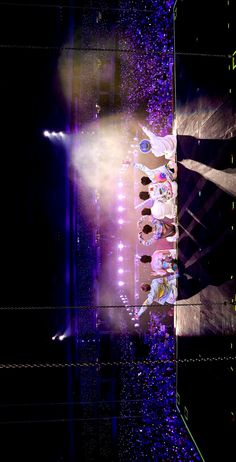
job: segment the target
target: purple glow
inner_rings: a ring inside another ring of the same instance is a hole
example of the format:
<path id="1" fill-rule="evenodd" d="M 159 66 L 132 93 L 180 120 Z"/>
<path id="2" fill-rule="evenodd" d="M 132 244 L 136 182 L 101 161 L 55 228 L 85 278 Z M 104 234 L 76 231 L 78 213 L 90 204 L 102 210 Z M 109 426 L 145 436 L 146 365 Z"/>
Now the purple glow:
<path id="1" fill-rule="evenodd" d="M 121 286 L 119 287 L 124 286 L 124 282 L 123 281 L 119 281 L 118 284 L 118 286 Z"/>
<path id="2" fill-rule="evenodd" d="M 123 212 L 124 211 L 124 207 L 120 206 L 116 209 L 120 212 Z"/>
<path id="3" fill-rule="evenodd" d="M 119 243 L 118 245 L 118 249 L 121 250 L 124 248 L 124 244 L 123 243 Z"/>
<path id="4" fill-rule="evenodd" d="M 119 268 L 118 271 L 119 274 L 123 274 L 124 272 L 125 271 L 121 268 Z M 123 300 L 123 297 L 122 298 Z"/>

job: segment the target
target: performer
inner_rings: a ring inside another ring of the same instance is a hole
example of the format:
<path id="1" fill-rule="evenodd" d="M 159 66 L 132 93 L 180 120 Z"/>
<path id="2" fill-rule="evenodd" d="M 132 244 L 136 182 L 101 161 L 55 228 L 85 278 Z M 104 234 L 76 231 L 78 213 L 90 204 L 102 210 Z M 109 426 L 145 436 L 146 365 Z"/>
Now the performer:
<path id="1" fill-rule="evenodd" d="M 178 232 L 177 227 L 173 224 L 169 224 L 162 221 L 149 216 L 143 216 L 138 222 L 138 228 L 142 230 L 139 231 L 139 242 L 145 246 L 149 246 L 155 243 L 155 241 L 164 238 L 171 242 L 175 240 L 177 236 Z M 149 233 L 152 236 L 148 237 Z"/>
<path id="2" fill-rule="evenodd" d="M 174 199 L 177 197 L 178 187 L 177 183 L 175 181 L 173 182 L 166 180 L 168 181 L 166 181 L 162 183 L 153 183 L 148 186 L 148 189 L 149 195 L 153 201 L 158 200 L 162 202 L 167 202 L 172 199 Z"/>
<path id="3" fill-rule="evenodd" d="M 154 156 L 158 157 L 165 156 L 166 159 L 172 159 L 176 152 L 177 140 L 176 136 L 172 135 L 167 135 L 163 137 L 160 137 L 152 133 L 147 127 L 141 126 L 144 133 L 148 136 L 149 140 L 142 140 L 140 144 L 140 150 L 146 153 L 151 151 L 154 155 Z"/>
<path id="4" fill-rule="evenodd" d="M 135 208 L 136 209 L 143 207 L 145 204 L 148 208 L 144 208 L 142 212 L 142 215 L 153 215 L 153 217 L 162 220 L 160 219 L 168 218 L 172 219 L 176 217 L 177 213 L 177 207 L 175 203 L 175 199 L 174 197 L 165 202 L 164 202 L 160 200 L 154 200 L 151 198 L 149 193 L 143 191 L 139 194 L 140 200 L 141 198 L 144 202 L 137 205 Z"/>
<path id="5" fill-rule="evenodd" d="M 172 249 L 168 250 L 157 250 L 151 255 L 153 256 L 147 255 L 142 255 L 139 260 L 143 263 L 150 263 L 151 265 L 152 270 L 151 275 L 156 276 L 168 276 L 169 273 L 176 273 L 178 270 L 176 256 L 176 251 L 175 249 Z"/>
<path id="6" fill-rule="evenodd" d="M 138 313 L 139 318 L 146 310 L 146 308 L 154 302 L 157 302 L 162 305 L 166 304 L 164 303 L 174 304 L 177 298 L 176 275 L 171 275 L 163 278 L 157 278 L 152 280 L 151 284 L 145 283 L 141 284 L 141 289 L 146 292 L 149 292 L 147 299 L 144 302 Z"/>
<path id="7" fill-rule="evenodd" d="M 167 181 L 166 180 L 172 181 L 176 179 L 177 177 L 177 166 L 176 162 L 170 161 L 168 163 L 163 166 L 153 169 L 151 169 L 144 165 L 140 163 L 134 163 L 134 167 L 140 170 L 147 175 L 146 177 L 142 177 L 141 179 L 141 183 L 145 185 L 149 184 L 151 182 L 155 183 Z"/>

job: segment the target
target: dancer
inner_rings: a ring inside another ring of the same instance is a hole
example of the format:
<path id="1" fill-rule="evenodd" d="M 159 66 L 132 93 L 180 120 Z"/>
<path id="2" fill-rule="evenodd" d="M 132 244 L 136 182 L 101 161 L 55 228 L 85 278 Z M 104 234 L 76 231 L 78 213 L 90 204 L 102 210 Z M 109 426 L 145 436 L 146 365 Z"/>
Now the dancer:
<path id="1" fill-rule="evenodd" d="M 155 183 L 167 181 L 166 180 L 172 181 L 176 179 L 177 175 L 177 166 L 176 162 L 170 161 L 168 163 L 163 166 L 153 169 L 151 169 L 144 165 L 140 163 L 134 163 L 134 167 L 140 170 L 147 175 L 146 177 L 142 177 L 141 179 L 141 183 L 145 185 L 149 184 L 151 182 Z"/>
<path id="2" fill-rule="evenodd" d="M 157 250 L 151 255 L 153 256 L 147 255 L 142 255 L 139 260 L 143 263 L 150 263 L 153 271 L 151 273 L 152 276 L 168 276 L 169 273 L 177 273 L 178 269 L 177 264 L 176 254 L 176 250 L 175 249 L 172 249 L 168 250 Z"/>
<path id="3" fill-rule="evenodd" d="M 147 299 L 144 302 L 138 313 L 139 318 L 146 310 L 148 306 L 152 304 L 153 302 L 157 302 L 162 305 L 166 303 L 173 304 L 176 302 L 177 297 L 176 276 L 171 274 L 170 276 L 162 278 L 157 278 L 152 280 L 151 284 L 145 283 L 141 284 L 141 289 L 146 292 L 149 292 Z"/>
<path id="4" fill-rule="evenodd" d="M 142 245 L 146 246 L 150 246 L 157 240 L 164 238 L 168 241 L 171 242 L 175 241 L 178 235 L 178 231 L 177 226 L 173 224 L 169 224 L 162 221 L 149 216 L 143 216 L 138 222 L 138 228 L 142 230 L 139 231 L 139 241 Z M 150 237 L 147 236 L 150 235 Z"/>
<path id="5" fill-rule="evenodd" d="M 169 218 L 172 219 L 176 217 L 177 213 L 177 207 L 175 203 L 175 198 L 173 198 L 165 202 L 163 202 L 160 200 L 154 200 L 151 198 L 149 193 L 142 191 L 144 192 L 140 192 L 139 196 L 144 202 L 139 204 L 134 208 L 137 209 L 146 205 L 147 207 L 143 209 L 142 214 L 143 215 L 152 215 L 154 218 L 159 219 Z"/>
<path id="6" fill-rule="evenodd" d="M 173 182 L 166 180 L 168 181 L 166 181 L 162 183 L 153 183 L 148 186 L 148 189 L 149 195 L 153 201 L 158 200 L 162 202 L 166 202 L 177 197 L 178 187 L 177 183 L 175 181 Z"/>
<path id="7" fill-rule="evenodd" d="M 160 137 L 152 133 L 147 127 L 141 126 L 144 133 L 148 136 L 149 140 L 142 140 L 140 144 L 140 151 L 147 153 L 151 151 L 155 157 L 165 156 L 166 159 L 172 159 L 176 152 L 177 140 L 176 136 L 172 135 L 167 135 L 163 137 Z"/>

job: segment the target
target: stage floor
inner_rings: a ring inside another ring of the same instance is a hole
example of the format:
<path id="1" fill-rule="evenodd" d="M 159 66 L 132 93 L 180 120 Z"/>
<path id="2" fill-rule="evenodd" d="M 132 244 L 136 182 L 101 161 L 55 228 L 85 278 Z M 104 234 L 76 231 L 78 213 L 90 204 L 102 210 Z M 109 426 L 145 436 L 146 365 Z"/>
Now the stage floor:
<path id="1" fill-rule="evenodd" d="M 209 461 L 222 460 L 235 461 L 236 411 L 235 386 L 236 381 L 235 358 L 236 344 L 235 339 L 236 323 L 235 238 L 235 176 L 236 172 L 235 103 L 235 83 L 229 70 L 227 58 L 212 56 L 206 57 L 197 52 L 187 55 L 180 55 L 180 41 L 176 49 L 176 123 L 178 139 L 177 149 L 179 194 L 178 199 L 178 218 L 180 235 L 178 243 L 178 254 L 181 273 L 178 286 L 179 298 L 175 308 L 176 353 L 177 363 L 177 407 L 198 448 L 203 460 Z M 190 363 L 186 360 L 191 359 L 196 360 Z"/>

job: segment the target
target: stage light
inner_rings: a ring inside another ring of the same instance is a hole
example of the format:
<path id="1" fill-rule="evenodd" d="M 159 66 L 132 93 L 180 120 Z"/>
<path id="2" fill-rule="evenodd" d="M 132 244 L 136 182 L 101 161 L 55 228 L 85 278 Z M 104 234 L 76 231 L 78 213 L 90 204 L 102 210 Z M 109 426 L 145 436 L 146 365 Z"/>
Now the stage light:
<path id="1" fill-rule="evenodd" d="M 65 335 L 63 334 L 58 337 L 59 341 L 63 341 L 65 337 Z"/>
<path id="2" fill-rule="evenodd" d="M 139 323 L 135 323 L 134 326 L 135 327 L 139 327 L 140 326 Z"/>
<path id="3" fill-rule="evenodd" d="M 122 194 L 118 194 L 118 196 L 117 196 L 119 200 L 121 200 L 125 198 L 126 197 Z"/>
<path id="4" fill-rule="evenodd" d="M 52 337 L 52 341 L 56 341 L 54 340 L 56 339 L 57 335 L 55 335 Z"/>
<path id="5" fill-rule="evenodd" d="M 118 261 L 123 261 L 123 257 L 121 256 L 119 256 L 118 259 Z"/>
<path id="6" fill-rule="evenodd" d="M 59 133 L 59 136 L 64 137 L 65 135 L 61 130 Z"/>
<path id="7" fill-rule="evenodd" d="M 52 136 L 56 136 L 57 135 L 56 132 L 53 131 L 51 134 Z"/>
<path id="8" fill-rule="evenodd" d="M 46 137 L 50 137 L 50 135 L 49 131 L 45 130 L 43 133 L 44 136 Z"/>
<path id="9" fill-rule="evenodd" d="M 123 243 L 119 243 L 118 245 L 118 249 L 121 250 L 124 248 L 124 244 Z"/>
<path id="10" fill-rule="evenodd" d="M 119 281 L 118 284 L 118 286 L 121 286 L 119 287 L 124 286 L 124 282 L 123 281 Z"/>
<path id="11" fill-rule="evenodd" d="M 121 268 L 119 268 L 118 271 L 119 274 L 123 274 L 124 272 L 125 271 Z"/>
<path id="12" fill-rule="evenodd" d="M 124 207 L 120 206 L 116 209 L 120 212 L 123 212 L 124 211 Z"/>
<path id="13" fill-rule="evenodd" d="M 123 183 L 122 182 L 118 182 L 118 187 L 123 187 Z"/>
<path id="14" fill-rule="evenodd" d="M 124 224 L 124 220 L 123 219 L 119 219 L 118 221 L 118 225 L 119 223 L 120 225 Z"/>

